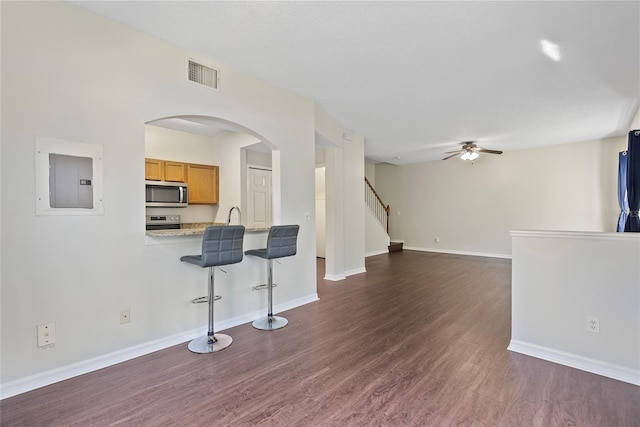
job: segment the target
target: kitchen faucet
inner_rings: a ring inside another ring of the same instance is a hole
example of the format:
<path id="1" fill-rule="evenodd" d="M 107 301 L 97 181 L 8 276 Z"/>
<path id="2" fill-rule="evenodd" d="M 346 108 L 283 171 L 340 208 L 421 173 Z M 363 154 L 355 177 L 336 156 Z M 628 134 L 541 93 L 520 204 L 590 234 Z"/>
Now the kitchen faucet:
<path id="1" fill-rule="evenodd" d="M 241 217 L 241 212 L 239 207 L 237 206 L 232 206 L 229 212 L 227 223 L 227 225 L 230 225 L 231 220 L 231 216 L 234 209 L 238 211 L 238 225 L 240 225 L 242 224 Z"/>

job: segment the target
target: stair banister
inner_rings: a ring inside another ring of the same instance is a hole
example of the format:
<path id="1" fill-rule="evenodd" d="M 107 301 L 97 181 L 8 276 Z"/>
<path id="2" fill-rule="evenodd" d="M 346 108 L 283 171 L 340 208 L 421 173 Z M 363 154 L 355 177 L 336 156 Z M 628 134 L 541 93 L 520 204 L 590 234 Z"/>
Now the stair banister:
<path id="1" fill-rule="evenodd" d="M 368 179 L 365 176 L 365 195 L 366 201 L 368 205 L 378 220 L 383 226 L 386 230 L 386 233 L 389 234 L 389 225 L 390 209 L 390 205 L 385 205 L 381 198 L 375 190 Z"/>

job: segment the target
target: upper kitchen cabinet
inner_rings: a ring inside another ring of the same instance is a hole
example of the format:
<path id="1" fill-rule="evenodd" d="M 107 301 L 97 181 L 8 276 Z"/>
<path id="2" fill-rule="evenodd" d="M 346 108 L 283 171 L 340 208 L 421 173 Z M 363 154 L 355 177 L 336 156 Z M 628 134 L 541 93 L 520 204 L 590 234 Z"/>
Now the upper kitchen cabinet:
<path id="1" fill-rule="evenodd" d="M 170 161 L 146 158 L 145 161 L 145 179 L 148 180 L 166 181 L 179 182 L 186 182 L 186 165 L 183 163 Z"/>
<path id="2" fill-rule="evenodd" d="M 189 204 L 219 204 L 219 170 L 218 166 L 191 164 L 186 164 L 187 174 L 187 181 L 189 188 Z"/>
<path id="3" fill-rule="evenodd" d="M 186 165 L 183 163 L 168 161 L 164 161 L 164 181 L 181 182 L 186 182 Z"/>
<path id="4" fill-rule="evenodd" d="M 162 181 L 164 177 L 164 161 L 160 160 L 145 158 L 145 180 L 153 180 Z"/>
<path id="5" fill-rule="evenodd" d="M 187 182 L 189 194 L 188 201 L 189 204 L 219 204 L 219 166 L 185 163 L 173 161 L 145 158 L 145 180 L 158 181 Z"/>

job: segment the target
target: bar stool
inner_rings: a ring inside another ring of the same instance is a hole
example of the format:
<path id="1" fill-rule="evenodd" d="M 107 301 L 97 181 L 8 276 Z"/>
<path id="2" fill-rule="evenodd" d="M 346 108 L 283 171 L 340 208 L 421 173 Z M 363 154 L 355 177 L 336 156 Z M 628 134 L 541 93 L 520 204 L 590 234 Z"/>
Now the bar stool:
<path id="1" fill-rule="evenodd" d="M 232 338 L 225 334 L 214 334 L 214 301 L 221 298 L 214 293 L 214 267 L 242 262 L 243 256 L 243 246 L 244 226 L 210 226 L 205 229 L 202 244 L 202 253 L 198 255 L 187 255 L 180 257 L 181 261 L 197 265 L 203 268 L 209 267 L 208 296 L 194 299 L 192 303 L 208 302 L 208 331 L 207 336 L 197 338 L 191 341 L 188 346 L 189 350 L 195 353 L 212 353 L 223 349 L 232 344 Z"/>
<path id="2" fill-rule="evenodd" d="M 297 245 L 297 236 L 299 229 L 299 225 L 283 225 L 279 226 L 272 226 L 269 231 L 266 248 L 249 250 L 245 252 L 245 255 L 253 255 L 267 260 L 268 272 L 268 284 L 254 287 L 256 290 L 265 287 L 268 289 L 268 311 L 267 316 L 256 320 L 252 324 L 254 328 L 262 330 L 273 330 L 281 328 L 288 324 L 288 320 L 282 317 L 273 315 L 272 291 L 274 286 L 273 281 L 273 259 L 296 255 Z"/>

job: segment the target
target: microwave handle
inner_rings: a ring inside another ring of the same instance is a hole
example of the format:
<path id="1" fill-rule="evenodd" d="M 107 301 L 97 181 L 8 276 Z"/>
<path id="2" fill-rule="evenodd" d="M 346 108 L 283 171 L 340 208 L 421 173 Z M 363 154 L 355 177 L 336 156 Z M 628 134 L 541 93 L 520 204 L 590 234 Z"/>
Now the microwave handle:
<path id="1" fill-rule="evenodd" d="M 185 201 L 184 192 L 184 188 L 183 186 L 179 186 L 179 190 L 180 198 L 179 196 L 180 203 L 184 203 Z"/>

